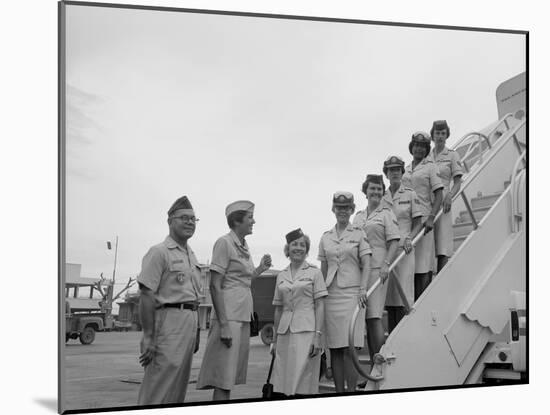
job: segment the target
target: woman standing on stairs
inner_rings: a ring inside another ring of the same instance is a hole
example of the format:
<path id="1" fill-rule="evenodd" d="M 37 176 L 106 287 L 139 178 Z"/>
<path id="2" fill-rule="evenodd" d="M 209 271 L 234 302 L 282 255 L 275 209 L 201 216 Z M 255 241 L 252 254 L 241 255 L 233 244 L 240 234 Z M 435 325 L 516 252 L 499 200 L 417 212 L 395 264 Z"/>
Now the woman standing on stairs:
<path id="1" fill-rule="evenodd" d="M 390 333 L 404 316 L 406 312 L 404 305 L 397 289 L 396 283 L 400 284 L 410 306 L 414 305 L 414 281 L 415 263 L 414 248 L 412 244 L 412 240 L 420 230 L 422 226 L 422 213 L 416 192 L 402 184 L 402 177 L 405 170 L 405 163 L 399 156 L 389 156 L 383 164 L 383 172 L 390 183 L 389 187 L 384 196 L 382 202 L 392 210 L 396 216 L 401 237 L 399 244 L 398 254 L 404 250 L 406 255 L 400 261 L 393 270 L 393 274 L 388 281 L 388 291 L 386 299 L 386 308 L 388 312 L 388 329 Z"/>
<path id="2" fill-rule="evenodd" d="M 366 290 L 370 268 L 371 248 L 362 229 L 351 225 L 350 218 L 355 209 L 353 194 L 349 192 L 336 192 L 333 196 L 332 210 L 336 218 L 336 225 L 331 229 L 323 234 L 320 241 L 318 258 L 321 263 L 321 269 L 328 292 L 325 302 L 325 342 L 330 351 L 331 363 L 336 392 L 345 392 L 345 383 L 347 383 L 347 392 L 352 392 L 356 390 L 358 374 L 354 367 L 348 350 L 349 342 L 348 332 L 351 318 L 355 309 L 359 303 L 364 306 L 366 302 Z M 358 324 L 354 336 L 354 346 L 363 348 L 364 343 L 364 324 Z M 364 320 L 364 308 L 357 318 L 360 322 Z"/>
<path id="3" fill-rule="evenodd" d="M 381 202 L 385 191 L 385 187 L 382 176 L 369 174 L 362 186 L 362 190 L 368 200 L 368 204 L 366 209 L 357 213 L 352 224 L 363 229 L 367 237 L 368 242 L 372 250 L 371 270 L 368 281 L 367 290 L 380 278 L 380 283 L 367 300 L 366 320 L 367 326 L 367 339 L 370 357 L 372 362 L 375 354 L 379 352 L 385 341 L 385 332 L 382 321 L 382 316 L 385 304 L 388 285 L 389 267 L 394 258 L 400 238 L 400 234 L 397 220 L 392 210 Z"/>
<path id="4" fill-rule="evenodd" d="M 444 185 L 442 197 L 442 214 L 434 226 L 435 250 L 437 258 L 437 272 L 439 272 L 445 265 L 453 252 L 453 235 L 451 206 L 453 197 L 458 194 L 460 190 L 463 171 L 458 153 L 445 147 L 446 141 L 450 135 L 450 130 L 446 120 L 434 121 L 430 132 L 431 138 L 435 144 L 431 154 L 438 168 L 439 176 Z"/>
<path id="5" fill-rule="evenodd" d="M 426 132 L 416 132 L 412 136 L 409 146 L 409 151 L 413 158 L 412 162 L 406 167 L 402 180 L 403 185 L 412 188 L 417 194 L 422 214 L 422 221 L 424 229 L 424 236 L 420 239 L 415 247 L 415 261 L 414 296 L 415 302 L 431 282 L 434 256 L 434 237 L 432 232 L 435 216 L 441 206 L 443 185 L 439 177 L 437 166 L 430 155 L 431 139 Z"/>

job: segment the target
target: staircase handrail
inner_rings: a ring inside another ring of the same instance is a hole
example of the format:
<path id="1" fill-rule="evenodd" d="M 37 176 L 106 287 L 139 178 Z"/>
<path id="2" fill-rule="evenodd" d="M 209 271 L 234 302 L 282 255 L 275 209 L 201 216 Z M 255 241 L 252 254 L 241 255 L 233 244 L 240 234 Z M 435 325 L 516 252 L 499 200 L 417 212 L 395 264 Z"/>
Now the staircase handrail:
<path id="1" fill-rule="evenodd" d="M 524 160 L 526 161 L 526 151 L 525 149 L 515 162 L 513 171 L 512 176 L 511 187 L 512 193 L 512 231 L 516 233 L 519 229 L 519 225 L 518 222 L 522 217 L 519 211 L 517 199 L 517 190 L 518 182 L 517 177 L 519 177 L 524 170 L 525 172 L 525 165 L 521 170 L 519 174 L 518 173 L 519 164 Z"/>
<path id="2" fill-rule="evenodd" d="M 452 203 L 460 196 L 462 197 L 469 213 L 475 230 L 478 226 L 472 210 L 465 194 L 465 190 L 488 164 L 504 147 L 515 136 L 519 129 L 525 126 L 525 119 L 512 129 L 507 137 L 500 141 L 493 147 L 494 151 L 485 159 L 475 171 L 469 174 L 458 193 L 453 196 Z M 352 362 L 358 373 L 369 380 L 377 382 L 383 380 L 383 376 L 373 376 L 364 371 L 359 362 L 357 351 L 354 346 L 354 336 L 357 318 L 362 307 L 359 303 L 353 312 L 349 327 L 348 336 L 349 341 L 348 346 Z M 393 278 L 407 313 L 409 312 L 411 308 L 406 298 L 398 280 Z M 389 278 L 393 277 L 392 271 L 406 254 L 403 250 L 392 262 L 389 268 Z M 378 278 L 368 290 L 366 294 L 368 299 L 380 284 L 382 279 Z M 422 227 L 412 240 L 413 248 L 424 235 L 425 227 Z M 440 218 L 443 212 L 440 209 L 434 219 L 434 223 Z M 373 359 L 385 360 L 383 356 L 376 354 Z M 520 157 L 518 162 L 524 158 Z"/>
<path id="3" fill-rule="evenodd" d="M 488 137 L 492 134 L 499 128 L 502 123 L 504 123 L 506 127 L 506 130 L 509 130 L 510 128 L 508 124 L 508 118 L 514 117 L 514 113 L 508 113 L 501 117 L 487 135 Z M 455 143 L 452 147 L 453 151 L 460 147 L 461 144 L 468 138 L 472 135 L 479 134 L 481 133 L 475 131 L 466 134 Z"/>

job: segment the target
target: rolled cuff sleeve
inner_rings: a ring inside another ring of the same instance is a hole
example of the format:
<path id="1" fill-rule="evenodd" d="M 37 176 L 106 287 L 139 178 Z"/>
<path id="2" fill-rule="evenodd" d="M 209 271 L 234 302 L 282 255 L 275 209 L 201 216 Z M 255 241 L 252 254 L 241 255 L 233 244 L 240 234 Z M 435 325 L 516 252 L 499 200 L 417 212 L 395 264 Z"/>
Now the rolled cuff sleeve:
<path id="1" fill-rule="evenodd" d="M 365 235 L 363 231 L 363 234 L 360 240 L 359 245 L 359 257 L 363 257 L 363 256 L 372 254 L 372 250 L 368 242 L 366 234 Z"/>
<path id="2" fill-rule="evenodd" d="M 230 261 L 229 250 L 225 239 L 220 238 L 216 242 L 214 246 L 213 251 L 212 258 L 210 266 L 210 270 L 214 271 L 222 275 L 225 275 L 227 269 Z"/>
<path id="3" fill-rule="evenodd" d="M 327 260 L 326 257 L 325 249 L 324 248 L 322 238 L 319 244 L 319 248 L 318 255 L 317 259 L 320 261 L 325 261 Z"/>
<path id="4" fill-rule="evenodd" d="M 459 159 L 459 155 L 457 153 L 453 153 L 451 161 L 451 173 L 452 178 L 463 175 L 463 169 L 461 165 L 461 163 Z"/>
<path id="5" fill-rule="evenodd" d="M 158 289 L 166 262 L 164 255 L 159 249 L 151 248 L 144 257 L 142 261 L 142 268 L 137 280 L 140 283 L 155 292 L 158 290 Z"/>
<path id="6" fill-rule="evenodd" d="M 320 270 L 315 274 L 313 282 L 313 298 L 316 299 L 327 296 L 328 294 L 324 279 Z"/>
<path id="7" fill-rule="evenodd" d="M 272 304 L 276 306 L 282 306 L 283 304 L 283 300 L 279 289 L 280 277 L 278 276 L 276 280 L 276 282 Z"/>
<path id="8" fill-rule="evenodd" d="M 214 264 L 210 264 L 209 268 L 211 272 L 212 271 L 213 271 L 219 274 L 224 275 L 226 271 L 226 269 Z"/>
<path id="9" fill-rule="evenodd" d="M 399 229 L 397 220 L 394 213 L 391 210 L 385 217 L 385 225 L 386 241 L 399 240 L 401 236 Z"/>

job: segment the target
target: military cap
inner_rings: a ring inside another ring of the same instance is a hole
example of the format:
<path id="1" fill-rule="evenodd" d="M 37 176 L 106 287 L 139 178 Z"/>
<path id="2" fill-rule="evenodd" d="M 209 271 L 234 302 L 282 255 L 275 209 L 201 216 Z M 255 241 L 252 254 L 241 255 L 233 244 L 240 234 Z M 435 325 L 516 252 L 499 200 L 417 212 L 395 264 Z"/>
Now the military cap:
<path id="1" fill-rule="evenodd" d="M 367 175 L 365 181 L 366 182 L 382 184 L 384 184 L 382 175 L 368 174 Z"/>
<path id="2" fill-rule="evenodd" d="M 448 125 L 446 120 L 437 120 L 433 122 L 432 127 L 430 131 L 430 136 L 434 137 L 433 136 L 433 134 L 435 130 L 446 130 L 447 132 L 447 137 L 450 136 L 450 129 Z"/>
<path id="3" fill-rule="evenodd" d="M 251 213 L 255 212 L 254 211 L 255 204 L 250 201 L 246 200 L 241 200 L 230 203 L 226 208 L 225 211 L 226 218 L 227 217 L 232 213 L 238 211 L 246 211 Z"/>
<path id="4" fill-rule="evenodd" d="M 389 156 L 384 162 L 384 168 L 397 167 L 404 167 L 405 163 L 401 157 L 397 156 Z"/>
<path id="5" fill-rule="evenodd" d="M 400 167 L 403 173 L 405 169 L 404 170 L 405 163 L 401 157 L 397 156 L 390 156 L 384 161 L 383 168 L 383 173 L 387 175 L 387 172 L 389 168 L 394 167 Z"/>
<path id="6" fill-rule="evenodd" d="M 336 206 L 353 206 L 354 204 L 354 198 L 352 193 L 344 191 L 339 191 L 333 194 L 333 205 Z"/>
<path id="7" fill-rule="evenodd" d="M 366 196 L 367 192 L 368 184 L 371 183 L 380 184 L 383 188 L 384 193 L 385 191 L 385 186 L 382 175 L 369 174 L 368 173 L 364 182 L 363 182 L 361 190 Z"/>
<path id="8" fill-rule="evenodd" d="M 170 216 L 176 211 L 182 209 L 193 209 L 191 204 L 187 196 L 182 196 L 175 201 L 167 212 L 168 216 Z"/>
<path id="9" fill-rule="evenodd" d="M 409 151 L 412 155 L 412 148 L 414 144 L 421 144 L 425 146 L 427 150 L 426 156 L 430 152 L 431 148 L 431 137 L 428 133 L 420 131 L 419 131 L 412 134 L 411 141 L 409 145 Z"/>
<path id="10" fill-rule="evenodd" d="M 304 234 L 300 228 L 297 229 L 292 231 L 287 234 L 286 235 L 286 240 L 289 245 L 291 242 L 296 240 L 304 236 Z"/>

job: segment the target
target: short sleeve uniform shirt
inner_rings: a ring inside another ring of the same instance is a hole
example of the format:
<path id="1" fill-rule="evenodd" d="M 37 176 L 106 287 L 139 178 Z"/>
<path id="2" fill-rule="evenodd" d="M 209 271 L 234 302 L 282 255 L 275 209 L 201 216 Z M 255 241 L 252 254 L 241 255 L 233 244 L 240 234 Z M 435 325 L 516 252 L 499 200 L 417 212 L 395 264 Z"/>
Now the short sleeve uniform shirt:
<path id="1" fill-rule="evenodd" d="M 435 191 L 444 187 L 438 173 L 438 168 L 431 156 L 427 156 L 417 165 L 413 168 L 411 163 L 405 168 L 405 172 L 402 178 L 402 184 L 414 190 L 417 194 L 421 211 L 423 216 L 427 216 L 430 214 L 432 207 L 432 195 Z"/>
<path id="2" fill-rule="evenodd" d="M 253 311 L 253 305 L 251 291 L 251 281 L 253 273 L 255 269 L 247 243 L 241 243 L 239 239 L 235 233 L 232 231 L 217 240 L 214 246 L 213 251 L 210 269 L 222 275 L 224 279 L 222 283 L 226 316 L 228 320 L 245 322 L 250 321 L 250 316 Z M 212 318 L 216 318 L 215 313 Z"/>
<path id="3" fill-rule="evenodd" d="M 188 244 L 183 248 L 169 236 L 163 242 L 150 248 L 142 261 L 142 268 L 137 280 L 140 283 L 153 291 L 157 305 L 161 305 L 170 303 L 193 302 L 198 302 L 200 297 L 200 271 L 198 267 L 199 264 L 192 250 Z"/>
<path id="4" fill-rule="evenodd" d="M 315 331 L 314 300 L 327 296 L 328 294 L 324 280 L 321 271 L 316 267 L 305 262 L 292 278 L 289 266 L 277 275 L 273 305 L 282 306 L 283 308 L 277 332 L 279 334 L 285 334 L 289 329 L 291 333 L 310 331 Z"/>
<path id="5" fill-rule="evenodd" d="M 368 242 L 371 247 L 372 251 L 371 269 L 380 268 L 386 255 L 387 245 L 392 240 L 400 239 L 400 235 L 397 220 L 393 212 L 381 202 L 380 205 L 369 215 L 367 215 L 367 210 L 359 211 L 354 218 L 353 224 L 363 229 L 366 235 Z"/>
<path id="6" fill-rule="evenodd" d="M 431 155 L 438 168 L 438 173 L 444 187 L 444 192 L 445 194 L 450 190 L 451 182 L 455 177 L 463 175 L 463 168 L 458 153 L 445 147 L 442 152 L 436 155 L 435 153 L 435 149 L 432 150 Z"/>
<path id="7" fill-rule="evenodd" d="M 349 224 L 339 237 L 336 231 L 336 227 L 324 233 L 321 238 L 318 257 L 319 261 L 326 261 L 328 266 L 327 275 L 325 283 L 328 288 L 337 274 L 336 281 L 338 287 L 343 288 L 359 286 L 361 279 L 361 259 L 364 255 L 368 255 L 372 252 L 368 242 L 366 236 L 361 228 Z"/>
<path id="8" fill-rule="evenodd" d="M 387 189 L 382 201 L 387 207 L 391 209 L 396 217 L 401 237 L 401 246 L 404 238 L 409 235 L 412 229 L 412 224 L 414 218 L 423 216 L 419 200 L 415 191 L 407 187 L 405 187 L 402 184 L 392 197 L 391 190 Z"/>

